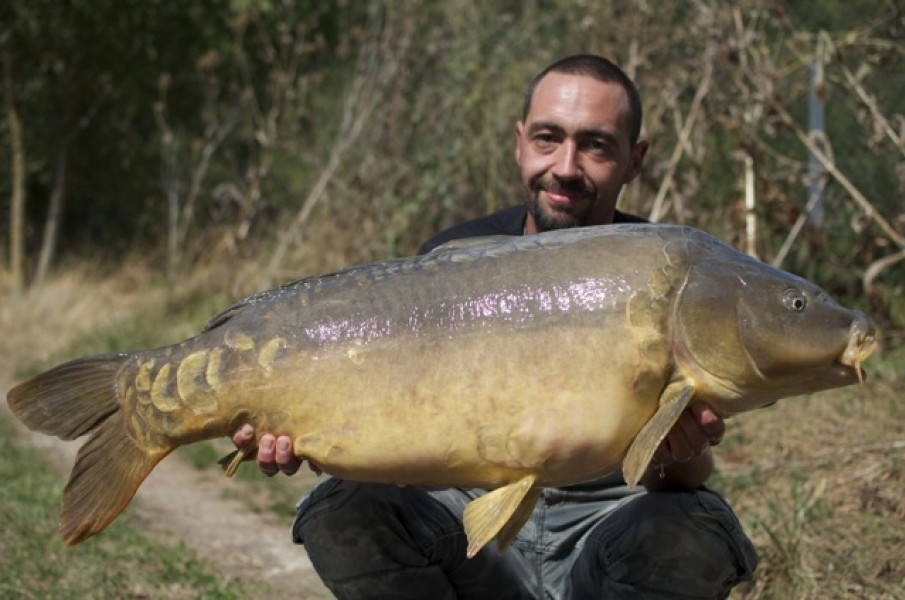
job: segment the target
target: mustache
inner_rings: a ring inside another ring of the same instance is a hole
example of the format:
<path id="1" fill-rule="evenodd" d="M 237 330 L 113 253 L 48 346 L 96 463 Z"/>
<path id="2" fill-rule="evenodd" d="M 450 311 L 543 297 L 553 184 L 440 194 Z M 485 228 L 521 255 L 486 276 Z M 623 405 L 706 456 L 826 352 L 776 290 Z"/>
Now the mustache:
<path id="1" fill-rule="evenodd" d="M 559 194 L 576 195 L 590 195 L 594 194 L 595 190 L 593 185 L 583 179 L 579 179 L 563 181 L 551 176 L 544 176 L 535 180 L 533 187 L 535 192 L 541 191 L 541 190 Z"/>

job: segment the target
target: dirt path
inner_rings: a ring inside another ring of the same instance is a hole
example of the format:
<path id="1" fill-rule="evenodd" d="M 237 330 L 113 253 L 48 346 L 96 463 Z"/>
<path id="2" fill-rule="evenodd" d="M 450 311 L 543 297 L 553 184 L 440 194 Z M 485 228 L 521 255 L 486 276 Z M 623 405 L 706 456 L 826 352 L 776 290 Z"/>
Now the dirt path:
<path id="1" fill-rule="evenodd" d="M 226 579 L 265 580 L 273 589 L 274 597 L 314 599 L 327 599 L 332 597 L 320 582 L 303 548 L 292 543 L 289 534 L 290 520 L 270 514 L 250 511 L 240 500 L 225 497 L 224 493 L 230 483 L 218 475 L 201 472 L 170 456 L 158 466 L 140 488 L 133 505 L 139 518 L 153 535 L 171 539 L 178 538 L 222 572 Z M 68 474 L 81 441 L 66 442 L 22 429 L 29 440 L 50 458 L 64 476 Z M 8 374 L 0 371 L 0 389 L 5 394 L 12 382 Z M 12 418 L 5 402 L 1 403 L 3 415 Z"/>

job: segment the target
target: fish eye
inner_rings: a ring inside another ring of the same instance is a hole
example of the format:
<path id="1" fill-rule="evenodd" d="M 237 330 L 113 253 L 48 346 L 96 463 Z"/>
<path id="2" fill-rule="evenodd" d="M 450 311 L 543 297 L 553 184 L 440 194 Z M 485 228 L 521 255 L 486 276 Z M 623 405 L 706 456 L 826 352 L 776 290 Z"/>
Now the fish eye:
<path id="1" fill-rule="evenodd" d="M 788 309 L 795 312 L 801 312 L 807 307 L 808 301 L 804 293 L 796 289 L 787 289 L 783 294 L 783 305 Z"/>

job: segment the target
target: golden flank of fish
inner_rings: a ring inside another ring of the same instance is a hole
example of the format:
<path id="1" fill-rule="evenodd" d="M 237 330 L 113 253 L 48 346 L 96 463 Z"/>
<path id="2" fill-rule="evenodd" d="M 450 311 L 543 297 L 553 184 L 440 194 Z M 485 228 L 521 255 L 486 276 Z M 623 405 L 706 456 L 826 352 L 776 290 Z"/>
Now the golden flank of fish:
<path id="1" fill-rule="evenodd" d="M 238 425 L 251 422 L 257 432 L 292 435 L 295 451 L 337 477 L 366 481 L 489 488 L 494 490 L 466 507 L 465 522 L 471 556 L 495 537 L 503 548 L 526 521 L 541 487 L 574 484 L 620 468 L 630 486 L 638 483 L 656 447 L 689 402 L 706 401 L 724 418 L 773 403 L 780 398 L 852 384 L 863 378 L 861 364 L 876 348 L 875 331 L 864 314 L 841 307 L 811 283 L 751 259 L 701 231 L 677 226 L 632 224 L 568 230 L 517 238 L 493 238 L 449 244 L 427 255 L 388 261 L 307 279 L 252 296 L 217 316 L 200 335 L 166 348 L 77 359 L 29 379 L 8 393 L 10 409 L 30 428 L 67 439 L 90 435 L 80 450 L 64 494 L 60 528 L 63 539 L 71 545 L 103 530 L 125 507 L 152 468 L 179 445 L 228 435 Z M 242 458 L 236 455 L 227 469 L 231 472 Z"/>

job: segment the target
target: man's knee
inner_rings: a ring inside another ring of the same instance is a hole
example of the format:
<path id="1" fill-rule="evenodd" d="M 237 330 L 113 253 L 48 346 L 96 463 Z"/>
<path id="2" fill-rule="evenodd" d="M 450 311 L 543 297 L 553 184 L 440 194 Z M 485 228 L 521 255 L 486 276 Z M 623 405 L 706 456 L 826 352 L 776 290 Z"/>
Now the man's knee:
<path id="1" fill-rule="evenodd" d="M 727 503 L 717 494 L 707 491 L 682 493 L 659 493 L 642 495 L 625 504 L 601 522 L 591 533 L 573 571 L 573 584 L 578 592 L 582 589 L 593 589 L 596 597 L 631 597 L 633 593 L 676 598 L 724 598 L 737 583 L 751 577 L 757 562 L 756 552 Z M 608 591 L 609 595 L 600 596 L 601 591 Z"/>
<path id="2" fill-rule="evenodd" d="M 313 490 L 300 503 L 298 515 L 293 525 L 293 539 L 298 543 L 304 543 L 310 559 L 318 573 L 335 594 L 342 597 L 368 597 L 356 586 L 392 587 L 396 576 L 420 574 L 426 576 L 435 571 L 425 547 L 431 541 L 419 532 L 420 524 L 411 525 L 417 520 L 407 515 L 420 503 L 424 502 L 423 493 L 416 488 L 401 488 L 392 485 L 366 484 L 335 479 L 329 479 Z"/>
<path id="3" fill-rule="evenodd" d="M 487 547 L 471 561 L 466 558 L 467 541 L 461 522 L 461 513 L 467 503 L 477 492 L 457 489 L 431 490 L 424 488 L 353 482 L 330 479 L 316 488 L 300 503 L 298 516 L 293 527 L 293 539 L 304 544 L 317 573 L 338 598 L 451 598 L 457 595 L 476 598 L 521 598 L 525 596 L 522 565 L 515 556 L 500 556 Z"/>
<path id="4" fill-rule="evenodd" d="M 354 482 L 330 478 L 315 488 L 301 501 L 292 532 L 294 541 L 305 545 L 313 563 L 320 570 L 317 560 L 322 555 L 330 557 L 333 563 L 344 568 L 360 569 L 369 561 L 390 562 L 397 565 L 422 565 L 425 560 L 431 563 L 441 563 L 451 568 L 465 558 L 467 540 L 462 522 L 463 511 L 469 501 L 480 495 L 481 491 L 450 488 L 438 489 L 387 484 Z"/>

